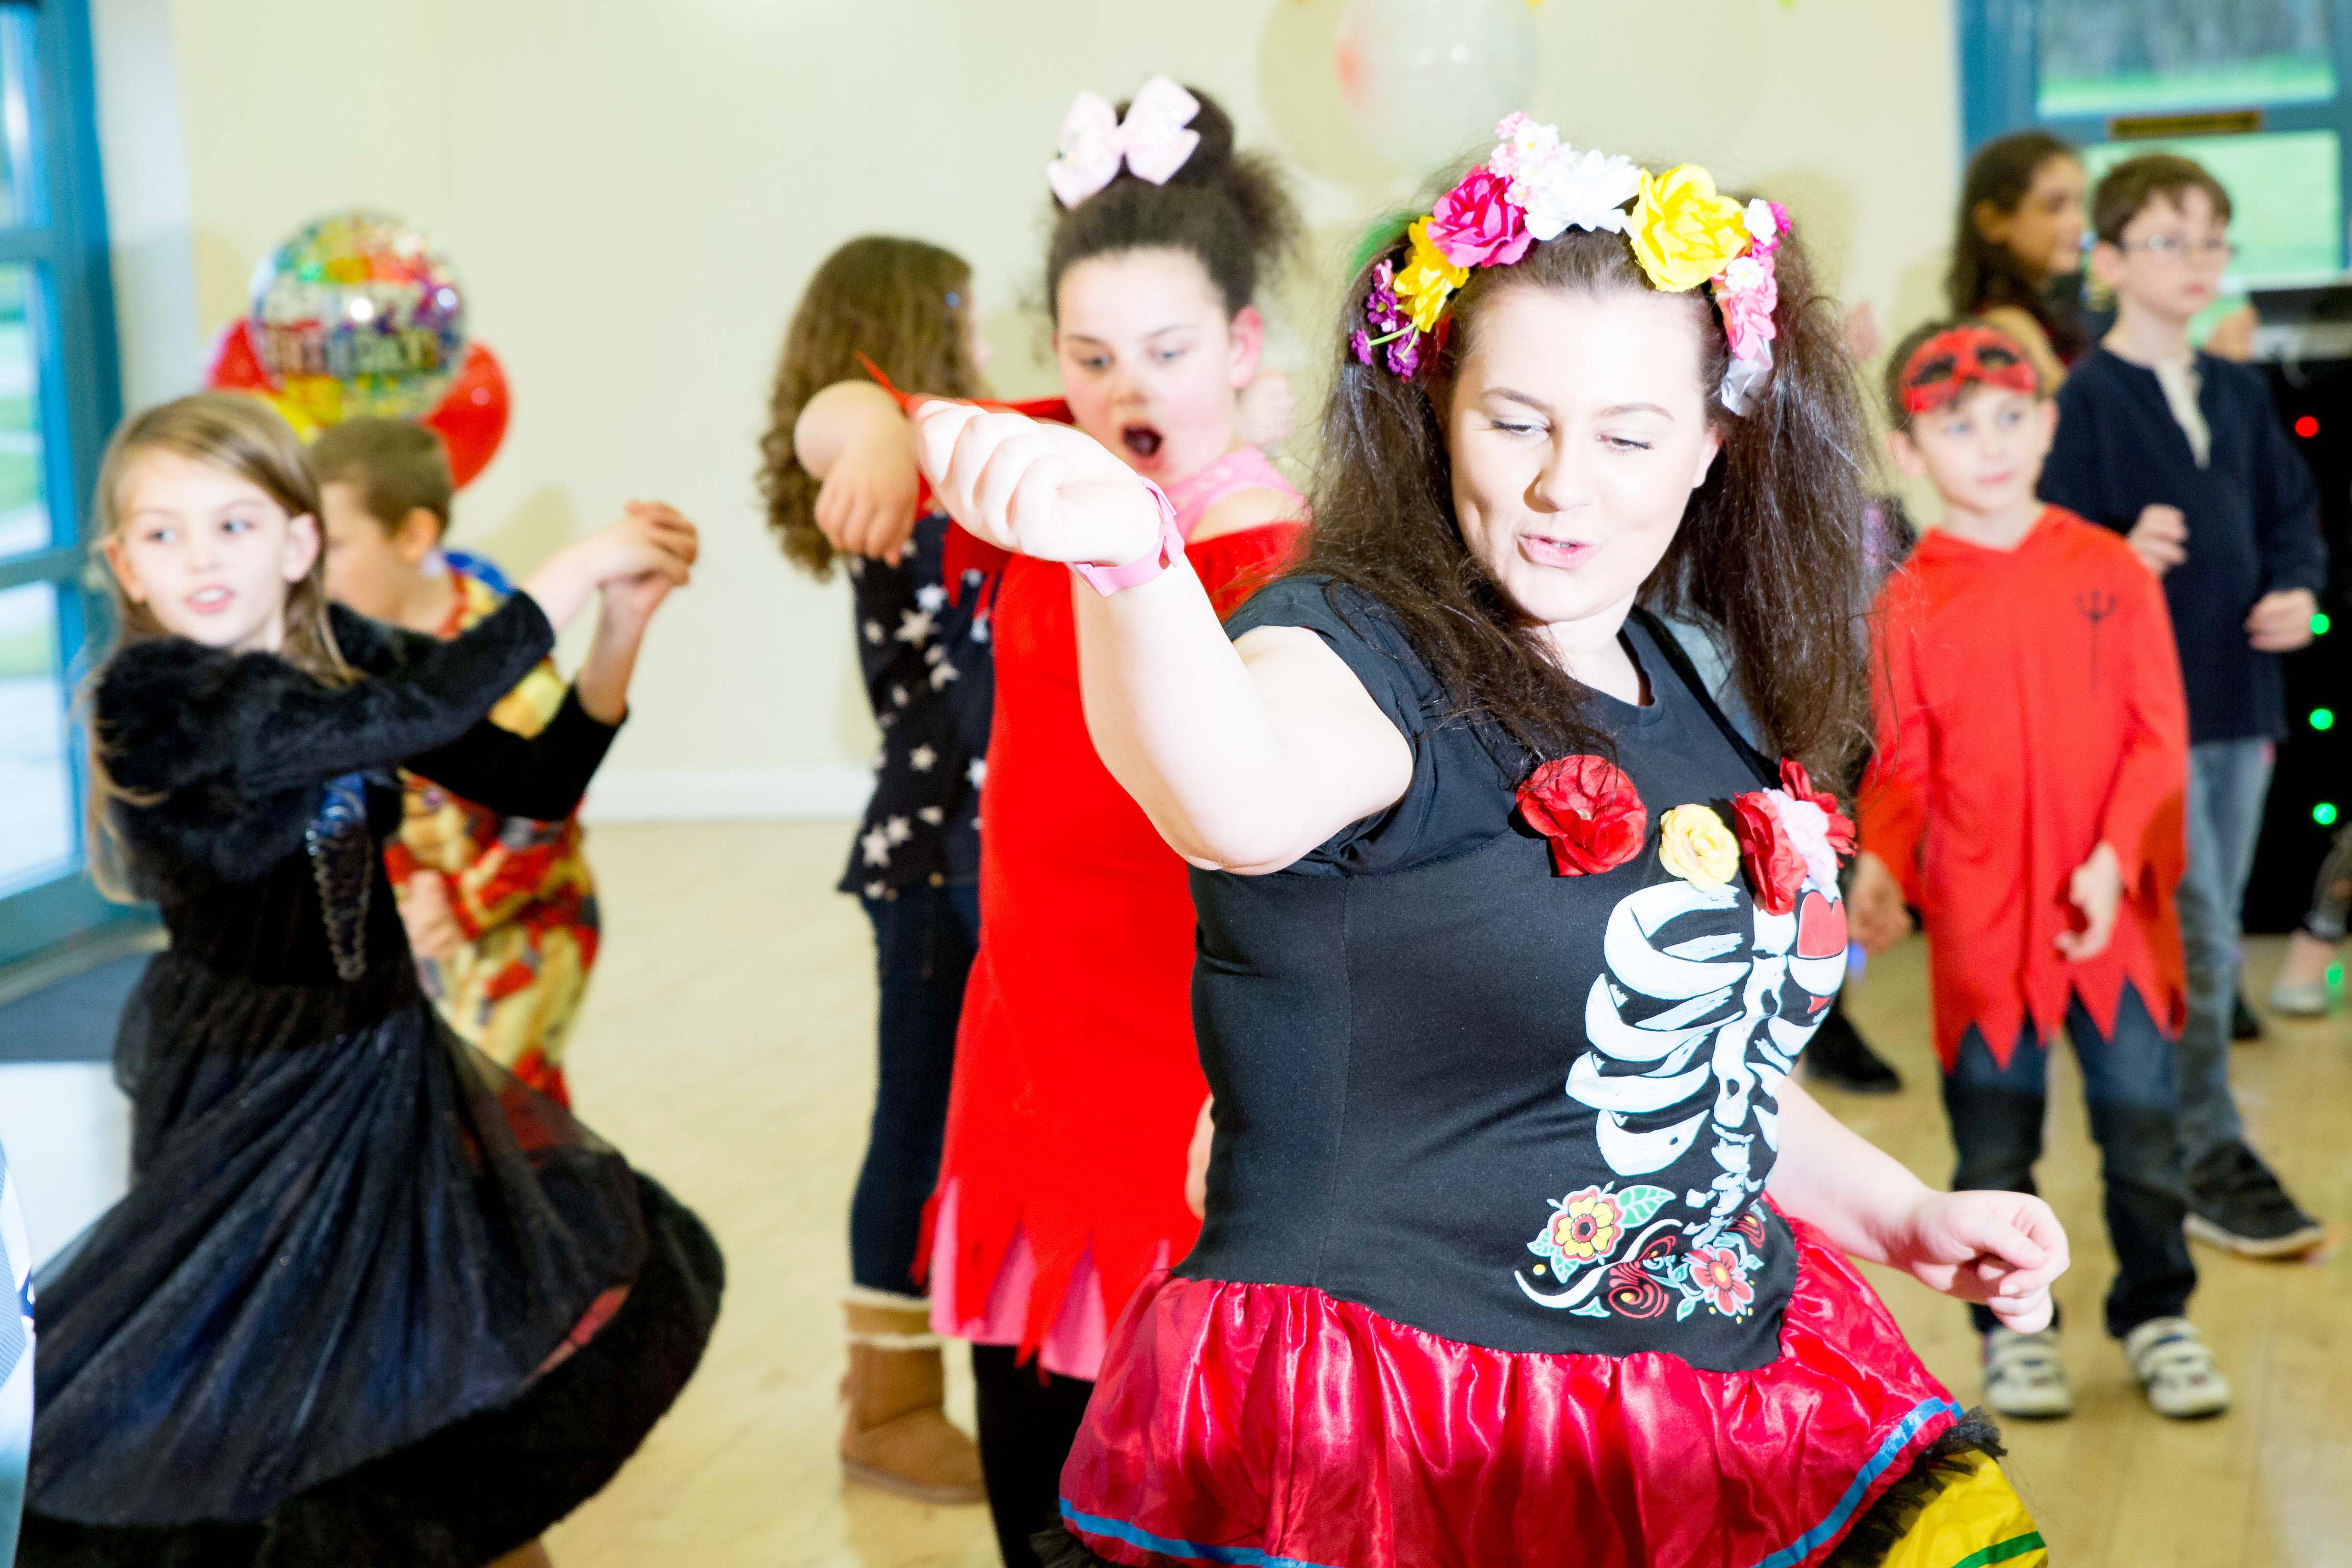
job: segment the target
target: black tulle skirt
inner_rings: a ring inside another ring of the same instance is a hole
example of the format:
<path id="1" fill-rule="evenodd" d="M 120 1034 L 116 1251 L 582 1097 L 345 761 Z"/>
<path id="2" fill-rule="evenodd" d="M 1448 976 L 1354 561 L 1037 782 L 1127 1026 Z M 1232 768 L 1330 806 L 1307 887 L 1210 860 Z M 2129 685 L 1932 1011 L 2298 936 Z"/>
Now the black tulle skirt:
<path id="1" fill-rule="evenodd" d="M 117 1062 L 134 1105 L 132 1190 L 37 1281 L 37 1392 L 26 1526 L 21 1564 L 479 1564 L 528 1542 L 604 1485 L 682 1389 L 709 1340 L 723 1278 L 719 1251 L 697 1219 L 564 1111 L 456 1039 L 399 973 L 352 987 L 258 984 L 167 953 L 157 958 L 126 1013 Z"/>

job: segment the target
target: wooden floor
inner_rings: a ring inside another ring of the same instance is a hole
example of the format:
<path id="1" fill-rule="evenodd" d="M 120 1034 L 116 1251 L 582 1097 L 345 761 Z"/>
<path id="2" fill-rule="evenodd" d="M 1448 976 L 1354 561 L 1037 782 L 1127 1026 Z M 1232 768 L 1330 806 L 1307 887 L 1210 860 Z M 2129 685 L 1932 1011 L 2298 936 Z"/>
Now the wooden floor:
<path id="1" fill-rule="evenodd" d="M 606 942 L 571 1067 L 582 1114 L 705 1216 L 727 1249 L 730 1287 L 712 1352 L 679 1405 L 616 1482 L 550 1538 L 559 1567 L 982 1568 L 997 1561 L 982 1510 L 923 1509 L 841 1483 L 834 1457 L 840 1357 L 835 1298 L 846 1277 L 845 1216 L 871 1098 L 873 991 L 869 937 L 856 904 L 830 891 L 847 849 L 845 824 L 596 829 L 590 847 L 603 891 Z M 2203 1283 L 2192 1310 L 2239 1394 L 2235 1410 L 2208 1424 L 2169 1424 L 2146 1411 L 2114 1346 L 2095 1327 L 2112 1262 L 2097 1212 L 2095 1163 L 2073 1074 L 2062 1059 L 2044 1184 L 2072 1236 L 2076 1267 L 2060 1287 L 2079 1414 L 2067 1422 L 2011 1428 L 2013 1471 L 2065 1568 L 2352 1568 L 2352 1267 L 2344 1249 L 2308 1263 L 2261 1266 L 2200 1249 Z M 2238 1048 L 2235 1079 L 2252 1134 L 2306 1205 L 2336 1224 L 2352 1218 L 2352 1025 L 2341 1016 L 2324 1023 L 2273 1023 L 2269 1042 Z M 1874 1101 L 1822 1096 L 1853 1124 L 1940 1185 L 1951 1166 L 1926 1026 L 1923 952 L 1914 943 L 1887 955 L 1853 991 L 1853 1016 L 1908 1080 L 1902 1096 Z M 1968 1403 L 1979 1392 L 1961 1308 L 1883 1273 L 1875 1279 L 1929 1364 Z M 2259 999 L 2278 953 L 2276 942 L 2253 943 L 2248 989 Z M 969 1379 L 955 1370 L 950 1408 L 969 1427 Z"/>

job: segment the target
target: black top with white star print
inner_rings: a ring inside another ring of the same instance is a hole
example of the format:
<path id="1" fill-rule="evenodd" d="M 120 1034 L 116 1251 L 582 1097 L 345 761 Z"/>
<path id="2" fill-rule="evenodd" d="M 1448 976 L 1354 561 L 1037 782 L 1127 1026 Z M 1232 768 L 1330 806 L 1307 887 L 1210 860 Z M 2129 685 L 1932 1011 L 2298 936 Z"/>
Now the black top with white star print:
<path id="1" fill-rule="evenodd" d="M 981 605 L 979 574 L 969 574 L 951 605 L 942 577 L 948 519 L 936 514 L 919 521 L 901 565 L 858 558 L 848 561 L 863 678 L 883 740 L 876 760 L 876 786 L 839 889 L 876 898 L 913 884 L 968 884 L 978 879 L 978 790 L 983 775 L 993 690 L 987 612 Z"/>

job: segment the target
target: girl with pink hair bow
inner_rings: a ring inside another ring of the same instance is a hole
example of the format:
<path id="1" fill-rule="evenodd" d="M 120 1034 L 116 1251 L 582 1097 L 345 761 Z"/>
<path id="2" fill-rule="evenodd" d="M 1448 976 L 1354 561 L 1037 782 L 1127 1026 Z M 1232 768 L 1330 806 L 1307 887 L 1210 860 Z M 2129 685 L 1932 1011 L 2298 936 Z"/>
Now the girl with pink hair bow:
<path id="1" fill-rule="evenodd" d="M 982 1469 L 1005 1563 L 1035 1563 L 1029 1538 L 1059 1520 L 1059 1477 L 1101 1364 L 1109 1329 L 1149 1275 L 1191 1251 L 1200 1223 L 1187 1191 L 1187 1156 L 1209 1100 L 1191 1026 L 1194 919 L 1184 865 L 1106 767 L 1087 733 L 1069 572 L 1054 563 L 993 554 L 957 530 L 946 582 L 963 590 L 966 567 L 1002 571 L 984 594 L 998 682 L 981 804 L 981 930 L 959 1034 L 945 1151 L 927 1240 L 933 1328 L 973 1342 Z M 1234 151 L 1231 121 L 1204 95 L 1156 77 L 1122 110 L 1087 93 L 1070 110 L 1047 179 L 1057 205 L 1045 276 L 1067 419 L 1170 498 L 1162 555 L 1184 563 L 1213 602 L 1231 610 L 1295 550 L 1304 503 L 1244 432 L 1265 333 L 1256 294 L 1298 228 L 1290 200 L 1268 165 Z M 897 399 L 870 383 L 844 383 L 812 398 L 798 422 L 795 447 L 845 513 L 866 514 L 866 496 L 903 496 L 914 484 L 913 428 Z"/>

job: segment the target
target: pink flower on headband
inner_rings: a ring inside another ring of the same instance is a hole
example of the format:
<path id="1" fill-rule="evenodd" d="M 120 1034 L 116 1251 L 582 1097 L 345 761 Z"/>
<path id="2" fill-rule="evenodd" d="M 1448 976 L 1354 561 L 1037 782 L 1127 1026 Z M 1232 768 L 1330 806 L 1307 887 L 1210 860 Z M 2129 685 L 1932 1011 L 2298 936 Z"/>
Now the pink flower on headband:
<path id="1" fill-rule="evenodd" d="M 1138 91 L 1123 121 L 1108 101 L 1093 91 L 1080 91 L 1066 115 L 1058 142 L 1058 155 L 1046 168 L 1046 176 L 1056 197 L 1065 207 L 1075 207 L 1108 185 L 1124 166 L 1140 179 L 1163 184 L 1185 163 L 1200 142 L 1200 133 L 1186 128 L 1201 110 L 1198 99 L 1165 76 L 1154 76 Z"/>
<path id="2" fill-rule="evenodd" d="M 1508 181 L 1485 165 L 1475 169 L 1438 202 L 1428 223 L 1429 240 L 1454 265 L 1464 268 L 1512 264 L 1522 258 L 1532 242 L 1523 209 L 1508 197 Z"/>
<path id="3" fill-rule="evenodd" d="M 1714 285 L 1733 359 L 1744 361 L 1769 358 L 1769 345 L 1777 335 L 1772 317 L 1777 305 L 1777 280 L 1772 266 L 1751 256 L 1733 259 Z"/>

